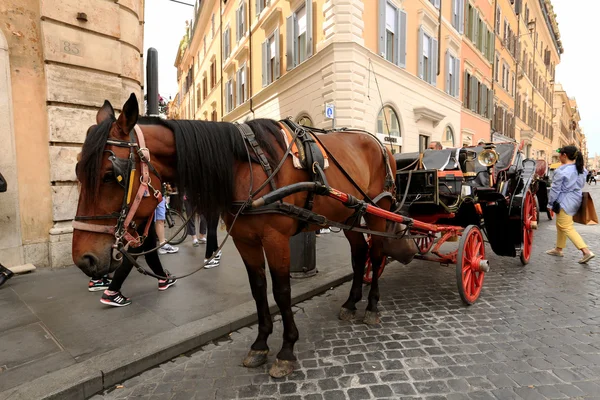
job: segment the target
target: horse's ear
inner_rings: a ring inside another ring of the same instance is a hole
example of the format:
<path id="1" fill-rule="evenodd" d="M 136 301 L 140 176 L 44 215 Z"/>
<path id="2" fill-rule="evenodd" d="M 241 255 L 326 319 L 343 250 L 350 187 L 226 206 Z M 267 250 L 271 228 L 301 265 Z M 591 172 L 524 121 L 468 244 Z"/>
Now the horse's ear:
<path id="1" fill-rule="evenodd" d="M 137 98 L 133 92 L 129 98 L 124 105 L 121 113 L 117 121 L 118 126 L 120 127 L 124 135 L 128 135 L 133 128 L 137 122 L 139 117 L 139 108 Z"/>
<path id="2" fill-rule="evenodd" d="M 112 106 L 108 100 L 105 100 L 103 105 L 99 110 L 97 114 L 96 119 L 97 124 L 99 124 L 105 120 L 111 117 L 113 117 L 114 119 L 115 114 L 114 110 Z"/>

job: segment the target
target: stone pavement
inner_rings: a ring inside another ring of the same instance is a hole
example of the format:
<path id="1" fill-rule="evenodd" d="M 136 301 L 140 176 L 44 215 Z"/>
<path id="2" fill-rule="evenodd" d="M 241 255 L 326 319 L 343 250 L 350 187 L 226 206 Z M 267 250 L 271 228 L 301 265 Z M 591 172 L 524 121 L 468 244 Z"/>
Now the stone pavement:
<path id="1" fill-rule="evenodd" d="M 255 311 L 244 265 L 231 239 L 224 249 L 220 268 L 204 270 L 182 280 L 165 292 L 158 292 L 156 279 L 142 276 L 134 269 L 122 288 L 124 294 L 132 298 L 133 305 L 122 308 L 113 308 L 99 303 L 101 292 L 90 293 L 87 289 L 88 278 L 76 267 L 52 270 L 40 269 L 31 274 L 16 276 L 0 288 L 0 399 L 9 389 L 56 371 L 88 363 L 96 370 L 100 368 L 95 360 L 102 356 L 120 368 L 118 357 L 110 357 L 111 351 L 124 354 L 121 349 L 135 352 L 136 346 L 144 345 L 152 352 L 152 339 L 162 334 L 165 339 L 158 342 L 167 348 L 174 335 L 194 323 L 201 327 L 205 320 L 210 327 L 210 319 L 223 312 L 235 319 L 245 314 L 253 316 Z M 304 280 L 293 280 L 293 287 L 327 285 L 332 276 L 347 276 L 351 275 L 349 246 L 341 233 L 320 236 L 317 240 L 317 262 L 319 273 L 316 277 Z M 176 275 L 196 269 L 204 254 L 204 245 L 194 249 L 189 238 L 181 247 L 179 253 L 161 256 L 164 266 Z M 138 372 L 178 354 L 176 353 L 146 366 Z M 49 390 L 40 383 L 39 391 L 47 395 Z M 251 302 L 253 307 L 243 306 Z M 244 326 L 252 320 L 238 325 Z M 220 239 L 225 233 L 219 232 Z"/>
<path id="2" fill-rule="evenodd" d="M 487 399 L 600 398 L 600 262 L 598 258 L 583 266 L 575 262 L 581 256 L 569 243 L 565 258 L 553 258 L 543 253 L 554 245 L 555 225 L 542 214 L 539 230 L 535 234 L 532 263 L 524 267 L 515 259 L 490 256 L 491 272 L 487 274 L 480 300 L 471 307 L 463 307 L 457 292 L 454 267 L 445 268 L 432 263 L 415 262 L 405 268 L 391 263 L 383 274 L 381 289 L 382 324 L 370 328 L 359 321 L 343 322 L 337 319 L 339 308 L 348 296 L 349 283 L 297 305 L 294 310 L 301 337 L 296 347 L 299 367 L 295 373 L 281 381 L 268 377 L 268 365 L 254 370 L 242 368 L 241 361 L 256 336 L 256 325 L 239 330 L 192 353 L 183 355 L 123 383 L 93 399 L 163 400 L 206 399 L 261 399 L 316 400 L 389 398 L 400 399 Z M 593 250 L 600 254 L 599 226 L 576 226 Z M 271 364 L 281 344 L 282 327 L 279 318 L 269 342 Z M 596 204 L 600 204 L 600 189 L 591 187 Z M 364 300 L 359 307 L 359 316 L 364 309 Z"/>

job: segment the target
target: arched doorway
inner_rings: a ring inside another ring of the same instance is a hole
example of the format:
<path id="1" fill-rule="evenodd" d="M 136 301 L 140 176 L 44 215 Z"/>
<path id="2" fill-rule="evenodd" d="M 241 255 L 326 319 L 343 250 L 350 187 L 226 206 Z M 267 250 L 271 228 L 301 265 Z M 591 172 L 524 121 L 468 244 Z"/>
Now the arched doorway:
<path id="1" fill-rule="evenodd" d="M 402 140 L 400 128 L 400 121 L 397 113 L 391 106 L 385 105 L 379 112 L 377 118 L 376 136 L 391 149 L 392 153 L 400 153 L 402 149 Z"/>

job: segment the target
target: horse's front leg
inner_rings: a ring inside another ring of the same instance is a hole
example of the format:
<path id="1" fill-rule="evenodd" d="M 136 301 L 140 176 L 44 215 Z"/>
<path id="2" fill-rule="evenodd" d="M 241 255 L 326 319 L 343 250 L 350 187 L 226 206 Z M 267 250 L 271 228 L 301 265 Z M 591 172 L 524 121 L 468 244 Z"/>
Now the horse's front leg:
<path id="1" fill-rule="evenodd" d="M 253 297 L 256 303 L 259 327 L 258 330 L 258 335 L 243 363 L 244 367 L 254 368 L 266 363 L 269 350 L 267 340 L 273 329 L 273 324 L 268 304 L 267 291 L 267 282 L 265 272 L 265 263 L 262 245 L 259 242 L 255 243 L 247 243 L 238 239 L 234 239 L 235 244 L 245 264 Z"/>
<path id="2" fill-rule="evenodd" d="M 346 321 L 348 321 L 354 318 L 356 313 L 356 304 L 362 299 L 362 287 L 368 246 L 362 233 L 351 231 L 343 231 L 350 244 L 351 248 L 351 256 L 353 272 L 353 281 L 348 299 L 342 306 L 339 315 L 339 319 Z"/>
<path id="3" fill-rule="evenodd" d="M 380 269 L 384 259 L 383 248 L 383 241 L 382 237 L 372 236 L 371 239 L 371 246 L 369 254 L 372 267 L 372 279 L 371 286 L 368 297 L 368 301 L 363 322 L 369 325 L 380 324 L 380 319 L 378 309 L 378 302 L 380 297 L 378 281 L 379 275 L 379 269 Z"/>
<path id="4" fill-rule="evenodd" d="M 263 242 L 263 244 L 268 262 L 273 284 L 273 295 L 281 313 L 284 328 L 282 348 L 278 354 L 275 362 L 272 366 L 269 372 L 272 377 L 277 378 L 281 378 L 290 374 L 294 371 L 296 360 L 294 353 L 294 346 L 299 337 L 299 333 L 294 320 L 291 305 L 290 259 L 289 236 L 278 233 L 268 235 Z"/>

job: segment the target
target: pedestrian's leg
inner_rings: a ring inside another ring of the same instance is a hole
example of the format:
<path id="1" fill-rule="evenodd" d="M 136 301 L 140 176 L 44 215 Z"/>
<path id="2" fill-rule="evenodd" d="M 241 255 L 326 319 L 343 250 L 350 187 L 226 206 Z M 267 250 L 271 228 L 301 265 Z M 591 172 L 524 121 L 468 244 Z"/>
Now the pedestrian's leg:
<path id="1" fill-rule="evenodd" d="M 568 226 L 568 215 L 561 209 L 557 216 L 556 221 L 557 235 L 556 248 L 560 251 L 566 247 L 566 243 L 567 237 L 566 230 Z M 572 224 L 572 218 L 571 220 L 571 226 Z"/>
<path id="2" fill-rule="evenodd" d="M 189 201 L 185 200 L 184 203 L 186 214 L 189 219 L 186 229 L 187 229 L 187 234 L 191 236 L 192 236 L 193 242 L 195 246 L 198 242 L 198 239 L 196 234 L 196 230 L 195 221 L 196 216 L 191 214 L 195 211 L 194 210 L 189 203 Z"/>
<path id="3" fill-rule="evenodd" d="M 575 229 L 573 222 L 573 217 L 565 213 L 561 209 L 561 224 L 565 234 L 574 245 L 578 249 L 582 252 L 583 258 L 578 262 L 582 263 L 586 263 L 595 256 L 590 250 L 580 235 Z"/>
<path id="4" fill-rule="evenodd" d="M 211 258 L 218 248 L 218 244 L 217 231 L 219 220 L 219 214 L 211 216 L 207 216 L 207 241 L 205 253 L 205 260 Z M 213 259 L 207 263 L 205 261 L 205 268 L 212 268 L 220 266 L 221 252 L 220 250 L 219 252 L 215 254 Z"/>
<path id="5" fill-rule="evenodd" d="M 206 243 L 207 239 L 206 240 L 207 230 L 207 226 L 206 217 L 205 219 L 204 215 L 200 214 L 199 217 L 199 221 L 200 229 L 199 234 L 200 232 L 200 237 L 204 240 L 200 240 L 205 243 Z"/>
<path id="6" fill-rule="evenodd" d="M 166 215 L 166 211 L 165 200 L 163 199 L 158 205 L 155 211 L 154 225 L 154 231 L 155 231 L 160 244 L 163 244 L 158 250 L 160 254 L 174 253 L 178 252 L 179 248 L 165 242 L 165 226 L 164 226 Z"/>

